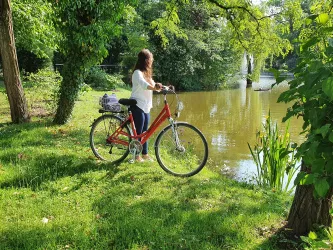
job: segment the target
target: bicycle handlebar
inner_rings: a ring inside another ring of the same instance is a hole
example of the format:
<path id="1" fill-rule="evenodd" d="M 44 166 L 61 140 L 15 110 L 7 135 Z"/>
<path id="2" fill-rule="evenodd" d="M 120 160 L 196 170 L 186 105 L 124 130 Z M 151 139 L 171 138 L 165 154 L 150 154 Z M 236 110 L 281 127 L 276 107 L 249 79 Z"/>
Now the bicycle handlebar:
<path id="1" fill-rule="evenodd" d="M 174 86 L 170 85 L 168 86 L 163 85 L 161 89 L 163 94 L 166 94 L 168 92 L 175 93 L 175 89 Z"/>

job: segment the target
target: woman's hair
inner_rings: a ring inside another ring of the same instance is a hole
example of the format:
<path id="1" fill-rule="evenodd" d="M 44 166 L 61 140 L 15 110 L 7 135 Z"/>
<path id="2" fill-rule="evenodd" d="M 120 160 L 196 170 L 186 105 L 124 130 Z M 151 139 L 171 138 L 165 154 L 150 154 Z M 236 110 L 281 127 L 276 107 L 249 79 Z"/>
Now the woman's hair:
<path id="1" fill-rule="evenodd" d="M 134 71 L 138 69 L 139 70 L 143 72 L 143 75 L 146 81 L 151 82 L 153 70 L 152 68 L 153 54 L 147 49 L 143 49 L 139 52 L 138 57 L 136 64 L 134 68 Z"/>

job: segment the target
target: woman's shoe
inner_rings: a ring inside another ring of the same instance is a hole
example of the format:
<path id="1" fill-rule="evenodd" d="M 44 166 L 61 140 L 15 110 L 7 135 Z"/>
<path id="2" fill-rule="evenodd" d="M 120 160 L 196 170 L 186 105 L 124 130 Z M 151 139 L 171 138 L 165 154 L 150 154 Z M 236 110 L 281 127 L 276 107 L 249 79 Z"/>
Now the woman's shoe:
<path id="1" fill-rule="evenodd" d="M 142 155 L 142 159 L 145 161 L 155 162 L 154 161 L 154 159 L 148 155 Z"/>
<path id="2" fill-rule="evenodd" d="M 135 159 L 136 162 L 144 162 L 144 159 L 140 156 L 136 156 Z"/>

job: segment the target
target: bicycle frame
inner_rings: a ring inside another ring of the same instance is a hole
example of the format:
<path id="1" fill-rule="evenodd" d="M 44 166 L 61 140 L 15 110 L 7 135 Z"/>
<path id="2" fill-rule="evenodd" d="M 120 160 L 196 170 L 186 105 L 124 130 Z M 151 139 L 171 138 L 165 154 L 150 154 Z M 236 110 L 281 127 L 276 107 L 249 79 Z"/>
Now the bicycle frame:
<path id="1" fill-rule="evenodd" d="M 108 161 L 113 164 L 117 164 L 124 160 L 130 154 L 129 164 L 141 161 L 140 156 L 143 150 L 143 145 L 156 131 L 158 134 L 155 140 L 154 149 L 157 162 L 164 171 L 175 176 L 186 177 L 192 176 L 200 172 L 206 163 L 208 158 L 208 143 L 201 131 L 194 126 L 186 122 L 178 122 L 179 112 L 183 109 L 183 105 L 175 92 L 173 87 L 169 86 L 163 86 L 161 90 L 164 97 L 164 104 L 159 113 L 147 130 L 139 134 L 135 126 L 133 115 L 129 107 L 137 102 L 129 99 L 120 99 L 119 103 L 128 107 L 128 112 L 121 112 L 110 114 L 105 110 L 99 110 L 103 114 L 93 122 L 89 137 L 90 141 L 90 146 L 95 156 L 101 160 Z M 175 112 L 171 114 L 169 105 L 166 98 L 167 93 L 174 93 L 177 101 Z M 163 129 L 158 128 L 168 119 L 167 124 L 163 124 Z M 174 120 L 171 116 L 176 116 Z"/>
<path id="2" fill-rule="evenodd" d="M 170 119 L 172 120 L 169 106 L 166 100 L 166 95 L 164 95 L 164 106 L 160 113 L 159 114 L 155 119 L 148 129 L 148 130 L 140 134 L 137 134 L 136 130 L 132 113 L 129 110 L 129 115 L 127 118 L 107 140 L 110 143 L 120 144 L 125 146 L 129 145 L 128 141 L 123 140 L 119 139 L 119 135 L 123 135 L 132 139 L 138 140 L 142 146 L 146 142 L 156 130 L 165 120 Z M 123 128 L 129 123 L 131 126 L 131 130 L 132 128 L 133 135 L 127 133 L 127 132 L 123 131 Z"/>

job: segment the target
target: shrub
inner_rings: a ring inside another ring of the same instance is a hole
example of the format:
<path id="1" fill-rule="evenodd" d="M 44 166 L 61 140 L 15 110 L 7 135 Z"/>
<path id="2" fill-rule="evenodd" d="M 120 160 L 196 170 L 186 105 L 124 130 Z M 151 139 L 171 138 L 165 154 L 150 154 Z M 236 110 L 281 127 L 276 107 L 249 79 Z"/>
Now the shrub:
<path id="1" fill-rule="evenodd" d="M 124 87 L 125 85 L 124 81 L 122 80 L 123 76 L 119 74 L 116 74 L 110 75 L 108 73 L 107 78 L 108 80 L 113 86 L 118 87 Z"/>
<path id="2" fill-rule="evenodd" d="M 85 93 L 86 93 L 92 90 L 92 88 L 88 85 L 89 84 L 83 83 L 80 88 L 79 96 L 84 94 Z"/>
<path id="3" fill-rule="evenodd" d="M 44 116 L 48 115 L 53 114 L 56 108 L 58 98 L 58 94 L 62 78 L 59 73 L 52 70 L 48 68 L 39 70 L 37 73 L 31 73 L 24 77 L 23 78 L 23 85 L 26 90 L 26 95 L 33 115 Z"/>
<path id="4" fill-rule="evenodd" d="M 25 72 L 32 73 L 37 73 L 39 69 L 44 69 L 42 68 L 50 67 L 52 63 L 51 56 L 48 58 L 41 58 L 32 52 L 29 51 L 22 48 L 17 48 L 17 54 L 20 70 Z"/>
<path id="5" fill-rule="evenodd" d="M 122 86 L 125 84 L 122 80 L 122 76 L 117 74 L 113 75 L 108 74 L 103 70 L 98 67 L 92 67 L 89 72 L 86 78 L 85 79 L 85 83 L 91 86 L 92 88 L 100 90 L 108 90 L 116 88 L 118 86 Z"/>

